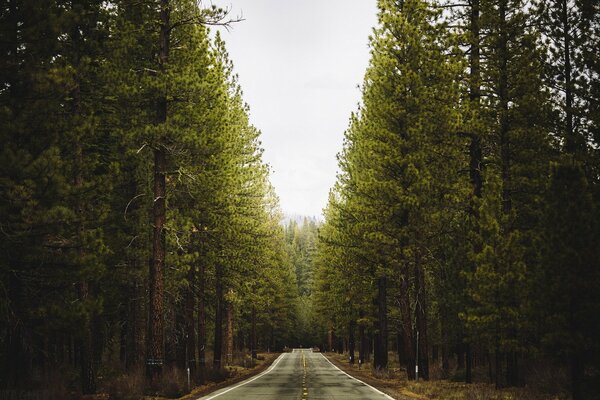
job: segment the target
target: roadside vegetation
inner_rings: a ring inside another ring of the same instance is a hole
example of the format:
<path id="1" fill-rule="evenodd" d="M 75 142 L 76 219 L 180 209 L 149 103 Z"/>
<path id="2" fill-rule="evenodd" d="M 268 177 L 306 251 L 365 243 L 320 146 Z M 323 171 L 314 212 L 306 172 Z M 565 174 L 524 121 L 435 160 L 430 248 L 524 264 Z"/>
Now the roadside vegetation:
<path id="1" fill-rule="evenodd" d="M 370 39 L 371 59 L 362 87 L 362 102 L 350 119 L 339 161 L 340 173 L 330 195 L 315 257 L 315 308 L 322 325 L 321 349 L 343 351 L 352 362 L 369 363 L 376 373 L 386 375 L 398 359 L 402 373 L 394 376 L 411 381 L 445 379 L 473 384 L 488 383 L 497 388 L 527 387 L 569 394 L 575 400 L 597 398 L 600 366 L 600 246 L 600 137 L 598 44 L 600 36 L 599 2 L 581 1 L 471 0 L 467 1 L 379 0 L 379 22 Z M 425 384 L 418 387 L 434 389 L 446 384 Z"/>

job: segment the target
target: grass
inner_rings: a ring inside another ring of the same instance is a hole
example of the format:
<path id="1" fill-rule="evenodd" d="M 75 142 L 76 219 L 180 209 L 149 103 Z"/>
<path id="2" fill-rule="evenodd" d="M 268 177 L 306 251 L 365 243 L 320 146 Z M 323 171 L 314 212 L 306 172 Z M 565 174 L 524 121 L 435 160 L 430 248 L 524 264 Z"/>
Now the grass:
<path id="1" fill-rule="evenodd" d="M 522 400 L 561 400 L 570 398 L 564 394 L 549 394 L 532 387 L 525 387 L 501 389 L 497 390 L 492 384 L 477 382 L 479 383 L 467 384 L 460 382 L 455 382 L 445 379 L 438 379 L 427 381 L 408 381 L 404 371 L 395 363 L 391 363 L 391 367 L 385 371 L 373 370 L 370 364 L 365 364 L 359 369 L 358 364 L 350 365 L 347 356 L 329 353 L 328 358 L 344 371 L 373 386 L 399 400 Z"/>

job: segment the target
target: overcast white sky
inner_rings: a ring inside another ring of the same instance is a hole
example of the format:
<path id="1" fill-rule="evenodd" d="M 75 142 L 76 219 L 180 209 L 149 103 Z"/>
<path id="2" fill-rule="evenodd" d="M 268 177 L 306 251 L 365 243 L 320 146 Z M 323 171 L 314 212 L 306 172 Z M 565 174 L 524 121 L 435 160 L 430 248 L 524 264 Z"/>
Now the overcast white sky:
<path id="1" fill-rule="evenodd" d="M 271 180 L 280 199 L 282 209 L 287 214 L 320 216 L 326 204 L 329 190 L 335 182 L 337 167 L 336 155 L 342 148 L 343 137 L 351 112 L 356 110 L 360 95 L 357 85 L 361 84 L 369 59 L 368 38 L 376 21 L 376 0 L 213 0 L 214 4 L 231 9 L 231 16 L 242 15 L 245 20 L 234 25 L 231 31 L 221 32 L 240 80 L 246 102 L 250 105 L 252 122 L 262 133 L 264 159 L 273 169 Z"/>

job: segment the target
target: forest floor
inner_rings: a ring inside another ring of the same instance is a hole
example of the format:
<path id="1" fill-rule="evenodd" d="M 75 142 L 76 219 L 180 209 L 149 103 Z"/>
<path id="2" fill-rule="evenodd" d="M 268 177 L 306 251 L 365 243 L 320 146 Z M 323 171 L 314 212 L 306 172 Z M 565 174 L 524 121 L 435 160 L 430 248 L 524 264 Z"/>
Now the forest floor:
<path id="1" fill-rule="evenodd" d="M 370 364 L 363 364 L 360 369 L 358 364 L 351 365 L 346 355 L 342 355 L 335 353 L 326 353 L 327 358 L 345 372 L 380 390 L 397 400 L 523 400 L 560 400 L 566 397 L 541 393 L 526 387 L 519 388 L 495 389 L 494 385 L 483 383 L 466 384 L 461 382 L 454 382 L 447 380 L 435 380 L 414 382 L 406 379 L 405 371 L 398 368 L 390 368 L 385 373 L 373 371 Z"/>
<path id="2" fill-rule="evenodd" d="M 187 380 L 182 371 L 178 370 L 166 370 L 163 374 L 163 383 L 160 390 L 161 395 L 150 396 L 144 394 L 144 372 L 120 376 L 102 385 L 98 394 L 79 397 L 80 400 L 168 400 L 172 399 L 185 400 L 190 400 L 198 398 L 214 391 L 234 384 L 256 375 L 267 369 L 281 353 L 259 353 L 253 367 L 243 367 L 243 361 L 249 362 L 249 358 L 244 357 L 244 360 L 234 360 L 236 364 L 226 367 L 221 371 L 208 370 L 205 380 L 206 384 L 194 387 L 190 393 L 179 397 L 186 392 Z"/>

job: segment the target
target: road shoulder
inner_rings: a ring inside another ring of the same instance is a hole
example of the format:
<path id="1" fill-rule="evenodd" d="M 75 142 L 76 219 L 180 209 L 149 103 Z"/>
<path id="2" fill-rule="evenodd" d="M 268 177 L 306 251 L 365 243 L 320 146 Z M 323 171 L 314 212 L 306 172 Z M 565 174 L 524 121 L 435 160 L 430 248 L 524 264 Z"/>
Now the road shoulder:
<path id="1" fill-rule="evenodd" d="M 403 387 L 402 381 L 396 378 L 380 379 L 373 376 L 369 366 L 358 369 L 358 364 L 351 365 L 345 356 L 334 353 L 324 353 L 327 359 L 340 369 L 353 377 L 362 381 L 365 383 L 398 400 L 428 400 L 428 398 L 409 391 Z"/>
<path id="2" fill-rule="evenodd" d="M 178 399 L 179 400 L 194 400 L 212 393 L 216 391 L 241 382 L 260 374 L 268 369 L 281 354 L 282 353 L 271 353 L 267 354 L 262 354 L 265 359 L 261 360 L 259 364 L 252 368 L 236 369 L 234 375 L 224 381 L 218 382 L 210 382 L 204 385 L 195 387 L 190 393 Z"/>

